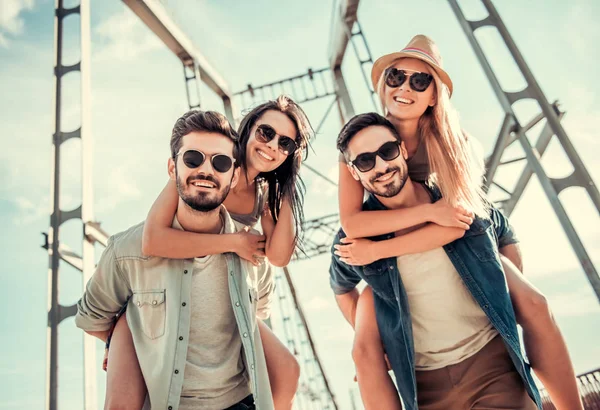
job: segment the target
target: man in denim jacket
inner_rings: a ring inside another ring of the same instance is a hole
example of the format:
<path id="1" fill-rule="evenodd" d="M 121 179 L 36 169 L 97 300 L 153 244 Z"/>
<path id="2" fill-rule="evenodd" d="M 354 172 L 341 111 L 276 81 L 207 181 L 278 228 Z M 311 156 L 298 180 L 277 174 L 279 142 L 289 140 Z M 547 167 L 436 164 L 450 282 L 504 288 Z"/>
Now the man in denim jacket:
<path id="1" fill-rule="evenodd" d="M 273 279 L 265 263 L 255 266 L 232 253 L 199 256 L 192 259 L 172 259 L 145 256 L 142 251 L 143 222 L 131 228 L 112 236 L 77 306 L 76 325 L 87 332 L 104 340 L 114 318 L 124 304 L 128 304 L 126 317 L 148 394 L 145 408 L 168 410 L 204 408 L 273 410 L 273 405 L 265 359 L 256 318 L 266 319 L 273 293 Z M 216 112 L 190 111 L 176 121 L 171 138 L 170 178 L 177 181 L 179 200 L 173 228 L 203 233 L 236 233 L 236 227 L 222 203 L 239 178 L 240 170 L 235 165 L 237 155 L 237 136 L 224 116 Z M 125 403 L 106 403 L 107 408 L 132 408 L 131 398 Z"/>
<path id="2" fill-rule="evenodd" d="M 335 238 L 330 273 L 330 282 L 343 315 L 353 324 L 357 297 L 355 287 L 363 279 L 373 291 L 376 321 L 383 347 L 396 377 L 397 387 L 406 409 L 518 408 L 527 410 L 541 408 L 541 401 L 529 368 L 522 355 L 515 317 L 497 249 L 516 242 L 508 221 L 498 210 L 492 207 L 488 218 L 476 217 L 468 231 L 452 242 L 440 248 L 418 254 L 382 259 L 365 266 L 351 266 L 343 262 L 344 252 L 336 251 L 345 235 L 342 229 Z M 338 139 L 338 147 L 345 155 L 352 173 L 370 194 L 363 206 L 363 210 L 381 210 L 414 206 L 439 200 L 441 196 L 436 187 L 412 182 L 408 176 L 404 150 L 395 127 L 386 119 L 375 113 L 356 115 L 342 130 Z M 394 233 L 371 238 L 375 242 L 392 238 Z"/>

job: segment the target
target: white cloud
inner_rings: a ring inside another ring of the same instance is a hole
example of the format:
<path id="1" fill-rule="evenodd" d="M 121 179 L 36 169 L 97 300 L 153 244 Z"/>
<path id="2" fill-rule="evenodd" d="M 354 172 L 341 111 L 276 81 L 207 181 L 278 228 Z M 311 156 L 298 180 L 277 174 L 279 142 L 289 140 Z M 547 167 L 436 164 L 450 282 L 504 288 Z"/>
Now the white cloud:
<path id="1" fill-rule="evenodd" d="M 142 195 L 134 176 L 141 176 L 133 171 L 137 168 L 137 163 L 131 162 L 110 169 L 108 173 L 99 178 L 102 184 L 99 188 L 96 197 L 96 201 L 97 205 L 95 211 L 103 213 L 115 210 L 117 206 L 125 202 L 139 199 Z"/>
<path id="2" fill-rule="evenodd" d="M 20 15 L 22 11 L 33 9 L 34 4 L 34 0 L 2 0 L 0 3 L 0 47 L 5 47 L 6 49 L 9 45 L 9 41 L 5 35 L 7 33 L 14 36 L 22 34 L 25 25 L 23 20 Z"/>
<path id="3" fill-rule="evenodd" d="M 14 225 L 19 226 L 26 225 L 38 220 L 40 218 L 49 216 L 51 207 L 49 197 L 47 194 L 41 201 L 39 200 L 35 202 L 27 198 L 20 196 L 18 196 L 12 200 L 18 209 L 18 214 L 14 220 Z"/>
<path id="4" fill-rule="evenodd" d="M 596 13 L 593 9 L 593 5 L 591 1 L 580 2 L 571 6 L 567 15 L 563 21 L 563 28 L 559 31 L 566 35 L 570 45 L 580 59 L 589 59 L 589 54 L 594 52 L 594 48 L 589 48 L 589 40 L 600 37 L 600 30 L 595 19 Z"/>
<path id="5" fill-rule="evenodd" d="M 114 60 L 123 61 L 135 61 L 139 56 L 151 51 L 164 47 L 159 39 L 148 29 L 144 25 L 134 13 L 129 9 L 124 7 L 122 12 L 115 14 L 101 22 L 95 29 L 95 33 L 100 36 L 103 44 L 95 54 L 95 58 L 99 61 L 110 61 Z"/>

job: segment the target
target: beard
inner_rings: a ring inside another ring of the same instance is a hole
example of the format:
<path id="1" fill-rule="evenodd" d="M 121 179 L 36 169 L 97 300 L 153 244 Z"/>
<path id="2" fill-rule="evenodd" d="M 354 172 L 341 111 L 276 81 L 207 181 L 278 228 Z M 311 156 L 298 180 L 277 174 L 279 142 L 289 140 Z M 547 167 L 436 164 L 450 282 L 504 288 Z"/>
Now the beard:
<path id="1" fill-rule="evenodd" d="M 385 172 L 381 172 L 370 178 L 368 184 L 366 181 L 362 181 L 364 187 L 368 192 L 381 197 L 390 198 L 398 195 L 406 183 L 407 177 L 407 172 L 403 172 L 399 167 L 389 167 Z M 386 174 L 395 171 L 396 175 L 391 178 L 387 183 L 379 188 L 375 188 L 376 179 Z"/>
<path id="2" fill-rule="evenodd" d="M 218 180 L 210 175 L 199 175 L 188 178 L 185 182 L 181 180 L 176 169 L 176 183 L 179 196 L 189 207 L 196 211 L 203 212 L 209 212 L 219 207 L 225 200 L 230 190 L 231 184 L 230 180 L 228 184 L 221 188 L 221 185 Z M 201 180 L 213 182 L 216 185 L 215 192 L 199 192 L 195 194 L 189 194 L 185 191 L 191 186 L 194 181 L 203 181 Z"/>

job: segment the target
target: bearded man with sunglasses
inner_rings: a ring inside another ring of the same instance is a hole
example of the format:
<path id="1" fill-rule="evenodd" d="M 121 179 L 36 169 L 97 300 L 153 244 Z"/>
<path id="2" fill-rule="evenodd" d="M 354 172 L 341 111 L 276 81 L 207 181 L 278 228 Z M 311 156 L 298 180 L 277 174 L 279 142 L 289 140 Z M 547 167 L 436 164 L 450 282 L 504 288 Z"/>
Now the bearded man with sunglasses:
<path id="1" fill-rule="evenodd" d="M 190 410 L 200 408 L 239 410 L 256 409 L 273 409 L 269 380 L 256 317 L 269 309 L 274 287 L 273 280 L 265 263 L 256 266 L 232 253 L 205 256 L 200 248 L 195 259 L 179 260 L 145 256 L 142 251 L 143 222 L 111 237 L 77 307 L 76 324 L 88 333 L 106 340 L 116 314 L 127 304 L 127 320 L 148 393 L 145 408 Z M 177 184 L 179 203 L 173 223 L 173 228 L 202 233 L 235 233 L 236 227 L 222 203 L 239 178 L 237 136 L 224 116 L 216 112 L 190 111 L 177 120 L 171 136 L 171 156 L 168 161 L 168 174 Z"/>
<path id="2" fill-rule="evenodd" d="M 350 266 L 347 253 L 339 246 L 347 235 L 341 229 L 334 240 L 330 270 L 330 283 L 341 311 L 356 331 L 353 350 L 359 384 L 366 382 L 378 386 L 379 403 L 387 402 L 386 409 L 400 408 L 399 400 L 394 396 L 390 402 L 381 396 L 390 385 L 392 394 L 396 393 L 387 371 L 383 357 L 385 352 L 396 377 L 397 389 L 407 410 L 484 409 L 511 409 L 534 410 L 541 402 L 528 365 L 523 358 L 515 317 L 499 255 L 499 248 L 516 242 L 508 221 L 495 207 L 490 207 L 489 215 L 476 216 L 467 231 L 456 227 L 456 239 L 447 245 L 419 253 L 386 257 L 365 266 Z M 395 126 L 377 113 L 356 115 L 345 125 L 337 140 L 338 149 L 344 154 L 349 171 L 370 194 L 362 209 L 368 211 L 408 208 L 441 200 L 440 191 L 431 183 L 415 183 L 409 178 L 405 151 Z M 357 306 L 358 294 L 356 287 L 363 280 L 370 286 L 365 291 L 372 292 L 371 307 Z M 371 238 L 375 247 L 383 241 L 419 228 L 418 226 L 403 231 Z M 360 379 L 368 374 L 376 381 Z"/>

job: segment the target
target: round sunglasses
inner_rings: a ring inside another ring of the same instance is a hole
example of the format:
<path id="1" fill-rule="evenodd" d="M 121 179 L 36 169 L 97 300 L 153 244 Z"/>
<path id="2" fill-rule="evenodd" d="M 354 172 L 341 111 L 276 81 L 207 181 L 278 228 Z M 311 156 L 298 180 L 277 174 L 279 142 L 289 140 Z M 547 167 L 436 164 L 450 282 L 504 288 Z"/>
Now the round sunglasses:
<path id="1" fill-rule="evenodd" d="M 385 72 L 385 83 L 388 87 L 393 88 L 400 87 L 409 77 L 409 84 L 410 88 L 417 92 L 424 92 L 429 86 L 433 80 L 433 76 L 427 73 L 410 70 L 398 69 L 394 67 L 388 67 Z"/>
<path id="2" fill-rule="evenodd" d="M 191 169 L 195 169 L 201 166 L 205 161 L 207 156 L 203 152 L 195 150 L 186 150 L 182 155 L 182 160 L 186 167 Z M 218 172 L 223 173 L 229 171 L 235 162 L 236 160 L 224 154 L 215 154 L 210 157 L 211 164 L 214 170 Z M 176 156 L 180 155 L 182 153 L 178 153 Z"/>
<path id="3" fill-rule="evenodd" d="M 268 143 L 274 139 L 278 135 L 274 128 L 267 124 L 260 124 L 256 130 L 255 136 L 257 140 L 263 143 Z M 279 135 L 278 146 L 279 151 L 288 156 L 295 152 L 297 145 L 295 141 L 291 138 L 287 136 Z"/>
<path id="4" fill-rule="evenodd" d="M 348 165 L 353 166 L 363 173 L 372 170 L 376 164 L 376 157 L 378 156 L 385 161 L 390 161 L 396 159 L 400 154 L 400 142 L 396 141 L 389 141 L 380 146 L 378 150 L 374 152 L 368 152 L 357 155 L 355 159 L 348 162 Z"/>

